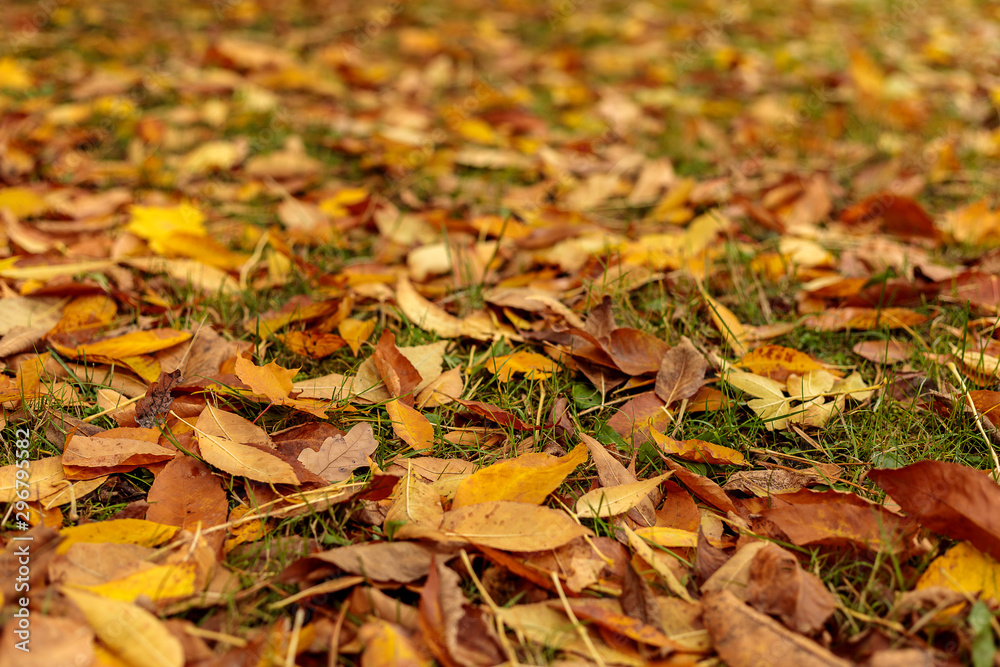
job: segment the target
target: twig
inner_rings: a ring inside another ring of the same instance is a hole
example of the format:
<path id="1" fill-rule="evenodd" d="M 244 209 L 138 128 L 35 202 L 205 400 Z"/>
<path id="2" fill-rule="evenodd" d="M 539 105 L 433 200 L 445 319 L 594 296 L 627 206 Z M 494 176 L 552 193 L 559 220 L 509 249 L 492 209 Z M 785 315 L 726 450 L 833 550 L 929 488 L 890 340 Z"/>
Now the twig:
<path id="1" fill-rule="evenodd" d="M 590 653 L 595 662 L 601 667 L 606 667 L 606 664 L 596 649 L 585 627 L 576 617 L 571 607 L 559 581 L 558 576 L 555 572 L 550 572 L 551 578 L 565 610 L 575 629 L 580 636 Z"/>

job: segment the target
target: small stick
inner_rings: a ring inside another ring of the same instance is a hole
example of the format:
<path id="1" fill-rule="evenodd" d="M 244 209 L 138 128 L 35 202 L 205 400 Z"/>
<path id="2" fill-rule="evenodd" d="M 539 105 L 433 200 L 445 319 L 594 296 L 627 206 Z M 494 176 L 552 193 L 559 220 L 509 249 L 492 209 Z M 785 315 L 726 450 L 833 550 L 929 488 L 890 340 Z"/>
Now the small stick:
<path id="1" fill-rule="evenodd" d="M 550 572 L 550 576 L 562 603 L 565 611 L 573 624 L 576 630 L 587 647 L 594 661 L 601 667 L 606 667 L 606 663 L 603 660 L 592 642 L 588 632 L 584 626 L 575 615 L 571 607 L 559 581 L 558 576 L 555 572 Z"/>

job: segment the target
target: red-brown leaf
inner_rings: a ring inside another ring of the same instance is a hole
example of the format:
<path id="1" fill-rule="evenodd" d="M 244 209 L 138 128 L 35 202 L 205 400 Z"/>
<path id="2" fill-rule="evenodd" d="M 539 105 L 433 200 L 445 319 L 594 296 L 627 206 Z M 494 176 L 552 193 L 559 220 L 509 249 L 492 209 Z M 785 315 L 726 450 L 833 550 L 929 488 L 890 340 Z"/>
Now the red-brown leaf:
<path id="1" fill-rule="evenodd" d="M 869 472 L 869 478 L 890 495 L 902 508 L 922 525 L 938 533 L 960 540 L 967 540 L 979 549 L 1000 560 L 1000 514 L 995 511 L 1000 505 L 1000 487 L 985 473 L 969 467 L 949 462 L 926 460 L 898 469 L 877 469 Z"/>

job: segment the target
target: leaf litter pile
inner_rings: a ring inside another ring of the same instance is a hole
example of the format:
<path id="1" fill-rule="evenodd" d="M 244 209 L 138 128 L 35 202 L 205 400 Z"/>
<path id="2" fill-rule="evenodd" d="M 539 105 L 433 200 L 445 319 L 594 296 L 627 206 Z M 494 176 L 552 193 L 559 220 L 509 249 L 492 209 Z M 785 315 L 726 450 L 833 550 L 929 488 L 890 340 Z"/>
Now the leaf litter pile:
<path id="1" fill-rule="evenodd" d="M 995 665 L 1000 597 L 1000 411 L 1000 214 L 996 186 L 1000 172 L 1000 11 L 991 3 L 915 4 L 563 2 L 297 3 L 226 0 L 214 2 L 16 2 L 4 7 L 0 69 L 0 396 L 3 406 L 0 665 L 410 665 L 585 664 Z"/>

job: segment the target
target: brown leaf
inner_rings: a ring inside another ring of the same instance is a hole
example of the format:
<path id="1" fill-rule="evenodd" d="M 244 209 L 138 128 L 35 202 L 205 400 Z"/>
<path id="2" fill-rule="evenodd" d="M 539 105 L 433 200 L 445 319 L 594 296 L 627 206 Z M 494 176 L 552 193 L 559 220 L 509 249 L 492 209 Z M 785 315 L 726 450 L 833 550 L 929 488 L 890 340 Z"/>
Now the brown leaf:
<path id="1" fill-rule="evenodd" d="M 836 601 L 817 576 L 803 570 L 792 553 L 773 544 L 769 544 L 755 554 L 750 565 L 750 576 L 747 589 L 747 602 L 759 611 L 779 617 L 784 624 L 793 630 L 810 636 L 820 630 L 836 609 Z"/>
<path id="2" fill-rule="evenodd" d="M 665 458 L 665 464 L 677 474 L 677 479 L 694 494 L 711 505 L 727 513 L 731 511 L 735 513 L 736 509 L 732 502 L 719 485 L 705 477 L 696 474 L 681 465 Z"/>
<path id="3" fill-rule="evenodd" d="M 653 392 L 646 392 L 636 396 L 623 405 L 608 421 L 608 425 L 627 441 L 633 438 L 636 432 L 648 427 L 654 430 L 663 431 L 672 423 L 668 415 L 663 409 L 665 405 L 662 399 Z"/>
<path id="4" fill-rule="evenodd" d="M 283 582 L 309 581 L 327 578 L 335 571 L 329 565 L 347 573 L 365 576 L 372 581 L 383 582 L 409 583 L 427 576 L 436 550 L 429 547 L 411 542 L 383 542 L 353 544 L 313 554 L 292 563 L 281 576 Z"/>
<path id="5" fill-rule="evenodd" d="M 729 667 L 756 667 L 763 664 L 782 665 L 794 665 L 798 667 L 849 667 L 850 663 L 839 658 L 817 644 L 786 628 L 767 616 L 749 607 L 728 591 L 706 595 L 704 599 L 704 621 L 718 655 Z"/>
<path id="6" fill-rule="evenodd" d="M 827 311 L 817 315 L 812 315 L 803 320 L 803 325 L 820 331 L 865 330 L 871 330 L 881 327 L 889 329 L 911 327 L 924 323 L 928 317 L 914 311 L 903 308 L 872 308 L 846 307 L 841 309 Z"/>
<path id="7" fill-rule="evenodd" d="M 609 340 L 612 332 L 618 328 L 613 312 L 612 306 L 613 302 L 610 296 L 605 295 L 602 300 L 601 304 L 591 310 L 585 324 L 585 330 L 599 341 Z"/>
<path id="8" fill-rule="evenodd" d="M 329 482 L 338 482 L 350 478 L 356 468 L 368 465 L 369 457 L 373 455 L 377 447 L 371 424 L 365 422 L 354 426 L 343 436 L 335 436 L 326 438 L 317 450 L 305 448 L 299 453 L 297 458 L 306 468 Z"/>
<path id="9" fill-rule="evenodd" d="M 535 428 L 522 420 L 512 415 L 508 412 L 494 405 L 479 401 L 471 400 L 457 400 L 456 402 L 462 405 L 477 414 L 504 427 L 511 427 L 523 430 L 532 430 Z"/>
<path id="10" fill-rule="evenodd" d="M 435 657 L 445 665 L 459 667 L 496 665 L 503 660 L 498 646 L 495 633 L 486 622 L 482 612 L 467 601 L 461 588 L 459 575 L 441 562 L 432 562 L 428 577 L 421 592 L 419 621 L 423 636 Z"/>
<path id="11" fill-rule="evenodd" d="M 202 462 L 187 456 L 179 456 L 168 463 L 156 477 L 149 490 L 147 499 L 150 504 L 146 514 L 146 520 L 162 524 L 175 526 L 195 532 L 197 524 L 201 523 L 201 530 L 225 523 L 228 511 L 227 495 L 219 478 Z M 218 549 L 225 537 L 224 532 L 218 531 L 207 536 L 213 548 Z"/>
<path id="12" fill-rule="evenodd" d="M 63 456 L 63 465 L 69 472 L 68 477 L 72 479 L 89 479 L 114 472 L 127 472 L 139 467 L 172 459 L 178 452 L 172 447 L 165 447 L 127 432 L 141 429 L 112 429 L 121 433 L 121 437 L 115 437 L 115 433 L 103 433 L 93 437 L 73 436 L 67 444 Z"/>
<path id="13" fill-rule="evenodd" d="M 372 358 L 386 387 L 392 396 L 399 398 L 405 405 L 412 405 L 414 398 L 414 389 L 421 383 L 422 379 L 420 374 L 409 360 L 400 351 L 395 344 L 395 335 L 388 329 L 384 329 Z"/>
<path id="14" fill-rule="evenodd" d="M 854 353 L 873 362 L 887 365 L 909 360 L 913 358 L 915 350 L 913 346 L 905 342 L 892 339 L 883 341 L 870 340 L 857 343 L 852 349 Z"/>
<path id="15" fill-rule="evenodd" d="M 819 464 L 811 469 L 801 471 L 776 468 L 767 470 L 740 471 L 730 476 L 723 488 L 727 491 L 737 490 L 752 495 L 766 497 L 776 494 L 790 493 L 811 485 L 824 484 L 829 485 L 836 479 L 841 470 L 839 466 L 828 464 Z"/>
<path id="16" fill-rule="evenodd" d="M 668 344 L 652 335 L 633 328 L 618 328 L 611 332 L 608 344 L 605 348 L 606 352 L 610 355 L 616 366 L 628 375 L 639 375 L 647 373 L 655 373 L 660 369 L 664 357 L 670 348 Z"/>
<path id="17" fill-rule="evenodd" d="M 655 392 L 668 406 L 673 402 L 689 398 L 694 395 L 703 384 L 705 374 L 708 368 L 708 363 L 696 349 L 688 338 L 682 336 L 680 343 L 666 352 L 656 377 Z"/>
<path id="18" fill-rule="evenodd" d="M 939 238 L 939 233 L 932 219 L 920 205 L 913 199 L 890 192 L 882 192 L 873 195 L 843 211 L 840 216 L 841 220 L 849 224 L 855 224 L 875 219 L 882 218 L 886 233 L 904 237 L 921 237 L 935 239 Z"/>
<path id="19" fill-rule="evenodd" d="M 898 516 L 876 505 L 871 505 L 851 494 L 838 494 L 828 497 L 829 502 L 771 508 L 763 511 L 762 516 L 773 523 L 786 535 L 790 542 L 798 546 L 817 544 L 840 546 L 848 545 L 872 551 L 886 550 L 897 554 L 905 547 L 903 538 L 907 532 L 906 522 Z"/>
<path id="20" fill-rule="evenodd" d="M 900 469 L 877 469 L 869 472 L 869 477 L 922 525 L 938 533 L 960 540 L 967 540 L 979 549 L 1000 560 L 1000 515 L 993 509 L 1000 506 L 1000 488 L 986 473 L 955 463 L 940 461 L 925 460 Z"/>
<path id="21" fill-rule="evenodd" d="M 707 580 L 721 567 L 731 558 L 722 550 L 711 544 L 705 535 L 703 527 L 699 525 L 698 530 L 698 537 L 696 553 L 695 569 L 699 578 L 703 582 Z"/>
<path id="22" fill-rule="evenodd" d="M 171 390 L 183 381 L 179 368 L 169 373 L 161 372 L 159 379 L 150 384 L 145 395 L 136 403 L 135 414 L 136 421 L 142 428 L 153 428 L 157 420 L 169 412 L 170 406 L 173 400 Z"/>

